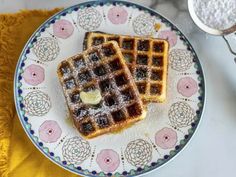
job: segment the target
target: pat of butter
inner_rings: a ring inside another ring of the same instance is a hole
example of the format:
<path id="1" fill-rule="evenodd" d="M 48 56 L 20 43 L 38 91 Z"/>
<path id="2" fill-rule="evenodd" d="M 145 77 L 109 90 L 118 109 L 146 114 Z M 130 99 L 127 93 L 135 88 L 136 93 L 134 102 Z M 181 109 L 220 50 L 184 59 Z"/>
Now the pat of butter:
<path id="1" fill-rule="evenodd" d="M 97 89 L 92 91 L 86 92 L 82 91 L 81 93 L 80 91 L 80 97 L 83 103 L 86 104 L 96 105 L 101 101 L 102 97 L 100 91 Z"/>

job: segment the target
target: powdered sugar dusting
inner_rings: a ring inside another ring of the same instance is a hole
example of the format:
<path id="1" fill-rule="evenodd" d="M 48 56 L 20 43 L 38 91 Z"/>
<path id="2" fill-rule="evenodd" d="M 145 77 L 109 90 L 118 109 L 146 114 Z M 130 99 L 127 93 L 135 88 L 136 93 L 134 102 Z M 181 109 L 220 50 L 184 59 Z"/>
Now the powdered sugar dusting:
<path id="1" fill-rule="evenodd" d="M 236 0 L 194 0 L 194 6 L 195 12 L 202 22 L 208 26 L 213 28 L 221 30 L 226 29 L 236 24 Z"/>

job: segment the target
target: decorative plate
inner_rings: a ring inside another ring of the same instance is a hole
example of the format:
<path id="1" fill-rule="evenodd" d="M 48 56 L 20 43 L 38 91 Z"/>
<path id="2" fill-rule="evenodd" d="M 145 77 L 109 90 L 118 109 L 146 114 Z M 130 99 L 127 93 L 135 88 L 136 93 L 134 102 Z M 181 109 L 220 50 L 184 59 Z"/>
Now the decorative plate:
<path id="1" fill-rule="evenodd" d="M 21 122 L 27 134 L 37 148 L 48 158 L 60 166 L 74 173 L 87 176 L 134 176 L 143 174 L 157 168 L 166 163 L 184 148 L 194 133 L 200 121 L 204 104 L 204 78 L 200 63 L 191 45 L 184 35 L 168 20 L 156 12 L 143 6 L 128 2 L 118 1 L 110 1 L 93 1 L 80 4 L 70 7 L 58 13 L 45 22 L 31 37 L 22 52 L 16 69 L 14 87 L 16 108 Z M 141 121 L 119 133 L 103 135 L 90 140 L 83 139 L 73 125 L 68 116 L 68 112 L 62 90 L 56 73 L 56 69 L 59 62 L 82 51 L 82 45 L 85 32 L 93 30 L 119 34 L 137 35 L 141 36 L 148 35 L 155 37 L 168 39 L 170 45 L 167 102 L 160 104 L 156 103 L 148 105 L 148 113 L 146 119 Z"/>

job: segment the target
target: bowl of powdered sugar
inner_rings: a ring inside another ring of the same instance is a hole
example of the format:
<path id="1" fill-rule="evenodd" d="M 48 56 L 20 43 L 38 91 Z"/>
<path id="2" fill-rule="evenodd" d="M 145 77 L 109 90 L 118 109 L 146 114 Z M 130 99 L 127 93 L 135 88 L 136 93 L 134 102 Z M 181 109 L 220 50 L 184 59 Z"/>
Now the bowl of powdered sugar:
<path id="1" fill-rule="evenodd" d="M 236 0 L 189 0 L 188 3 L 189 11 L 192 18 L 195 23 L 203 30 L 211 34 L 219 35 L 228 34 L 233 32 L 236 31 Z"/>
<path id="2" fill-rule="evenodd" d="M 188 7 L 190 15 L 197 26 L 204 31 L 210 34 L 217 35 L 221 35 L 227 44 L 228 47 L 231 53 L 236 56 L 236 53 L 232 49 L 228 41 L 225 36 L 226 35 L 236 32 L 236 0 L 188 0 Z M 236 57 L 235 58 L 235 63 L 236 61 Z"/>
<path id="3" fill-rule="evenodd" d="M 215 29 L 224 30 L 231 27 L 236 24 L 236 0 L 193 0 L 194 5 L 194 9 L 196 14 L 204 24 L 210 27 Z"/>

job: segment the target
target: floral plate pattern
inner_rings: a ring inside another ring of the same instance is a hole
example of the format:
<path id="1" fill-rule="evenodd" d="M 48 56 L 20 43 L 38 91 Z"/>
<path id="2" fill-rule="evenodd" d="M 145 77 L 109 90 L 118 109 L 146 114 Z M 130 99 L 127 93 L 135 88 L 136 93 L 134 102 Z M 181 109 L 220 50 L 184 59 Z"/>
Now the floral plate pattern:
<path id="1" fill-rule="evenodd" d="M 159 167 L 167 162 L 182 150 L 191 138 L 195 131 L 200 121 L 204 105 L 205 95 L 205 89 L 203 72 L 196 54 L 191 45 L 183 34 L 168 20 L 153 10 L 133 3 L 121 1 L 91 1 L 70 7 L 58 13 L 49 19 L 32 35 L 21 54 L 15 73 L 14 87 L 16 108 L 23 127 L 35 146 L 47 157 L 60 166 L 74 173 L 86 176 L 136 176 L 150 171 Z M 56 73 L 56 69 L 59 62 L 81 51 L 84 35 L 88 31 L 101 31 L 111 33 L 148 36 L 167 39 L 170 45 L 169 58 L 167 101 L 161 104 L 154 103 L 149 105 L 146 119 L 137 123 L 129 128 L 118 133 L 105 135 L 89 140 L 83 139 L 77 131 L 68 117 L 65 100 Z"/>

